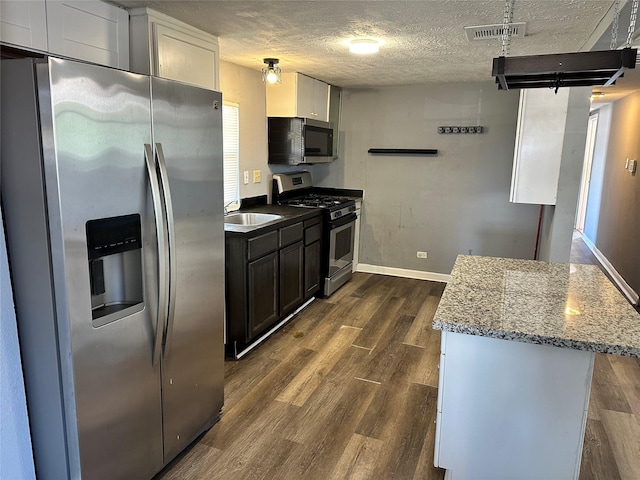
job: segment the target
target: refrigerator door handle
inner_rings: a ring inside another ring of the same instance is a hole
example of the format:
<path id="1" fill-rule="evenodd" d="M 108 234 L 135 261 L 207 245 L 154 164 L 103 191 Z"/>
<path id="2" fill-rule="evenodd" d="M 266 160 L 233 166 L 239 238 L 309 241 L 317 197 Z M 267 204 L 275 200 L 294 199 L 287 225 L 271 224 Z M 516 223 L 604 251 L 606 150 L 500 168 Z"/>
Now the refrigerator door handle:
<path id="1" fill-rule="evenodd" d="M 164 342 L 163 355 L 166 355 L 169 349 L 174 318 L 175 311 L 176 281 L 176 250 L 175 231 L 173 210 L 166 165 L 162 144 L 156 142 L 156 155 L 160 176 L 161 187 L 164 197 L 165 216 L 167 224 L 168 237 L 169 267 L 169 293 L 168 300 Z"/>
<path id="2" fill-rule="evenodd" d="M 162 346 L 162 341 L 164 330 L 164 320 L 167 315 L 167 294 L 168 290 L 167 259 L 167 238 L 165 234 L 165 224 L 163 214 L 162 202 L 154 158 L 151 144 L 144 144 L 144 149 L 145 159 L 151 190 L 155 220 L 158 256 L 158 302 L 156 320 L 155 336 L 153 350 L 152 362 L 154 366 L 158 363 Z"/>

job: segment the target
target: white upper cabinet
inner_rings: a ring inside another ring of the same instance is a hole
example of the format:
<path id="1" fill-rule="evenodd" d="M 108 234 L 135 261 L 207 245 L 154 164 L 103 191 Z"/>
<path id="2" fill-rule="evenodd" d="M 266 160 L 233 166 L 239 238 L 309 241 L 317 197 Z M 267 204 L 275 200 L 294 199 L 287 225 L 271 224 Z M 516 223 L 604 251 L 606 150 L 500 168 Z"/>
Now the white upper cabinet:
<path id="1" fill-rule="evenodd" d="M 71 1 L 47 0 L 46 5 L 47 15 L 49 52 L 65 56 L 123 69 L 129 69 L 129 42 L 128 11 L 110 4 L 98 1 Z"/>
<path id="2" fill-rule="evenodd" d="M 568 106 L 569 88 L 561 88 L 556 95 L 552 89 L 537 89 L 521 90 L 512 176 L 510 201 L 516 203 L 555 205 L 564 140 Z"/>
<path id="3" fill-rule="evenodd" d="M 47 26 L 45 1 L 3 0 L 0 3 L 0 41 L 9 44 L 34 50 L 47 51 Z"/>
<path id="4" fill-rule="evenodd" d="M 283 73 L 281 85 L 266 85 L 267 99 L 267 116 L 280 117 L 300 117 L 328 121 L 329 85 L 323 82 L 298 73 Z"/>
<path id="5" fill-rule="evenodd" d="M 165 15 L 147 8 L 138 8 L 130 11 L 130 63 L 132 71 L 176 80 L 219 91 L 219 48 L 217 38 Z"/>
<path id="6" fill-rule="evenodd" d="M 113 5 L 95 0 L 73 1 L 51 0 L 34 1 L 30 0 L 9 1 L 1 0 L 0 5 L 0 40 L 5 43 L 30 50 L 35 50 L 123 69 L 129 69 L 129 44 L 128 11 Z"/>

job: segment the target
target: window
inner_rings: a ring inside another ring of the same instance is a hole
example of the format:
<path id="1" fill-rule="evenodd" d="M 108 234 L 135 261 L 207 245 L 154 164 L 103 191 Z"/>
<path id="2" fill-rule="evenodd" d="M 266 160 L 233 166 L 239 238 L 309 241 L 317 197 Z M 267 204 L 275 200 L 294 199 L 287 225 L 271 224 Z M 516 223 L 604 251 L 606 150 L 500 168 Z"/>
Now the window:
<path id="1" fill-rule="evenodd" d="M 224 193 L 224 201 L 225 205 L 231 202 L 237 202 L 239 198 L 239 104 L 230 102 L 223 102 L 223 171 Z"/>

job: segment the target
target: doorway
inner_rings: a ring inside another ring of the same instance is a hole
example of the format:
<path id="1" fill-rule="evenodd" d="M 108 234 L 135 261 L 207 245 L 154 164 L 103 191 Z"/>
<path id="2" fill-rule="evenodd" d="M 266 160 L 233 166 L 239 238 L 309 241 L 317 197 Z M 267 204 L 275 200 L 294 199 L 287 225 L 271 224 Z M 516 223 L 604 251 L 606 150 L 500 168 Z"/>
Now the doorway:
<path id="1" fill-rule="evenodd" d="M 578 202 L 576 217 L 574 228 L 583 234 L 586 216 L 590 182 L 595 143 L 596 133 L 598 121 L 598 113 L 596 112 L 589 116 L 583 167 Z"/>

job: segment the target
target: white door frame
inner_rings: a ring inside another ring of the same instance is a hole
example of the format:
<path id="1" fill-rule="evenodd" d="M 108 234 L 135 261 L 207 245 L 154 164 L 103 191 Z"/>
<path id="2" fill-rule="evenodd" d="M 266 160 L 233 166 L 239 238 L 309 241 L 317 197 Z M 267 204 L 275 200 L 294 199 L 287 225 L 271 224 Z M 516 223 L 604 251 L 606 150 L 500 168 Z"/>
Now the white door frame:
<path id="1" fill-rule="evenodd" d="M 592 166 L 595 144 L 596 133 L 598 120 L 598 112 L 591 114 L 588 121 L 587 138 L 585 148 L 583 168 L 575 223 L 575 229 L 582 233 L 583 232 L 586 218 L 587 205 Z"/>

